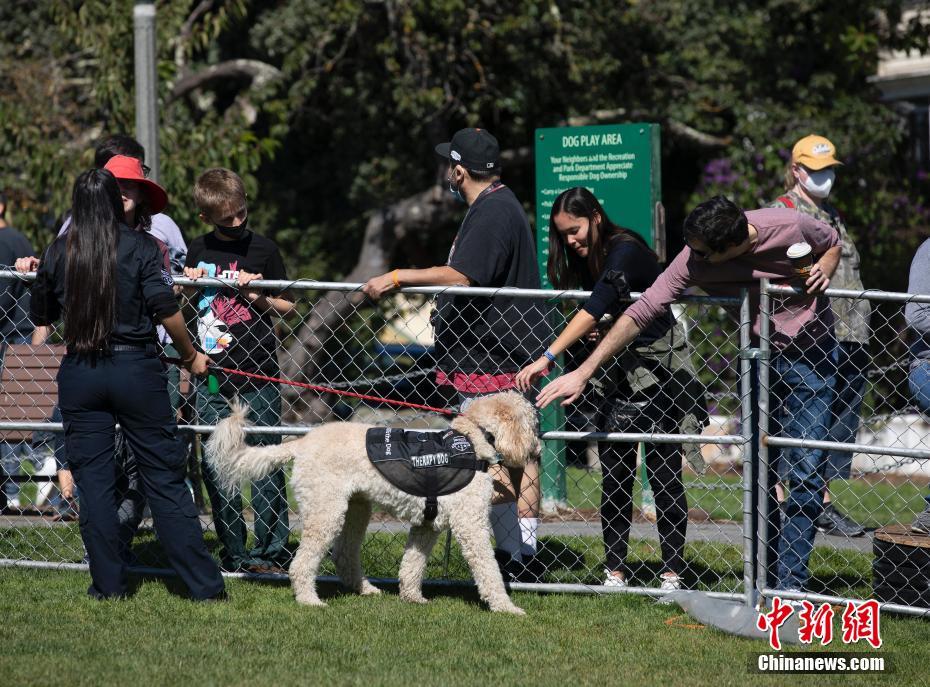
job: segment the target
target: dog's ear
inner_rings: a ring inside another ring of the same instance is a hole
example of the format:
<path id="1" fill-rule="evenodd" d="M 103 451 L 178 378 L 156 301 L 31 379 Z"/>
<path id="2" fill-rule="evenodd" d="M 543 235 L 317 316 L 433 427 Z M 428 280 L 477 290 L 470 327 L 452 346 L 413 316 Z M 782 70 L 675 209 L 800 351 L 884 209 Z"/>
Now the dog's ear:
<path id="1" fill-rule="evenodd" d="M 488 443 L 480 429 L 474 422 L 467 417 L 462 416 L 453 420 L 450 424 L 451 428 L 465 435 L 471 442 L 475 449 L 476 455 L 479 458 L 490 462 L 495 460 L 497 451 Z"/>

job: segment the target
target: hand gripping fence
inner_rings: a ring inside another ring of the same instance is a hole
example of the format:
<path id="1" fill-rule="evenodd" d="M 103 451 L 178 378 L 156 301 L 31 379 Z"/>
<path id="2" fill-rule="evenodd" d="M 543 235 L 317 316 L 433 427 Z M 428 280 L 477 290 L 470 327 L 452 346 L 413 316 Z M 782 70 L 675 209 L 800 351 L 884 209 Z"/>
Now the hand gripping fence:
<path id="1" fill-rule="evenodd" d="M 752 606 L 775 589 L 764 573 L 769 567 L 769 464 L 773 449 L 820 446 L 812 436 L 798 438 L 768 429 L 777 356 L 772 350 L 768 311 L 789 294 L 780 287 L 763 286 L 759 342 L 753 339 L 750 299 L 693 297 L 673 306 L 678 324 L 673 352 L 700 383 L 701 398 L 662 377 L 660 405 L 681 409 L 700 403 L 698 421 L 662 418 L 648 425 L 607 426 L 603 407 L 614 383 L 630 381 L 630 360 L 617 356 L 594 378 L 582 398 L 567 407 L 552 405 L 540 413 L 544 448 L 537 479 L 524 481 L 521 513 L 539 519 L 536 553 L 511 587 L 564 592 L 662 594 L 663 573 L 674 570 L 685 586 Z M 521 323 L 526 303 L 546 308 L 553 338 L 590 294 L 580 291 L 415 287 L 369 302 L 357 284 L 301 280 L 293 282 L 256 282 L 253 287 L 287 290 L 296 301 L 297 314 L 276 321 L 277 345 L 263 344 L 249 355 L 254 361 L 277 358 L 281 374 L 261 376 L 291 381 L 250 397 L 257 422 L 248 431 L 257 442 L 303 434 L 322 422 L 347 419 L 372 424 L 424 429 L 448 427 L 448 419 L 430 410 L 455 408 L 460 400 L 453 389 L 436 384 L 436 345 L 430 315 L 438 295 L 479 299 L 505 295 L 510 322 Z M 927 428 L 908 387 L 907 355 L 900 340 L 906 294 L 856 293 L 874 305 L 858 428 L 854 441 L 822 441 L 852 451 L 851 469 L 830 483 L 835 509 L 867 526 L 861 538 L 817 531 L 809 561 L 809 584 L 799 595 L 812 600 L 864 599 L 888 591 L 919 567 L 891 526 L 907 526 L 924 507 Z M 81 569 L 84 554 L 76 523 L 69 519 L 79 503 L 60 498 L 54 459 L 64 460 L 60 417 L 54 416 L 58 334 L 42 347 L 6 341 L 0 390 L 4 509 L 0 515 L 0 560 L 6 565 Z M 298 516 L 290 488 L 277 495 L 293 531 L 281 530 L 282 518 L 261 509 L 275 500 L 252 485 L 233 495 L 210 490 L 204 478 L 201 441 L 222 414 L 222 395 L 211 398 L 205 384 L 170 366 L 169 381 L 189 455 L 188 479 L 210 546 L 231 574 L 253 574 L 233 565 L 213 523 L 217 513 L 236 511 L 248 536 L 243 548 L 248 556 L 262 548 L 253 527 L 263 517 L 293 551 L 299 539 Z M 365 573 L 374 580 L 394 581 L 408 528 L 385 512 L 374 514 L 363 551 Z M 470 573 L 454 541 L 447 537 L 428 562 L 427 581 L 441 585 L 469 583 Z M 140 571 L 163 571 L 166 566 L 142 507 L 133 549 Z M 914 583 L 908 597 L 887 595 L 885 609 L 920 614 L 930 608 Z M 598 342 L 585 339 L 561 356 L 559 371 L 575 367 Z M 234 286 L 216 279 L 176 279 L 178 284 L 196 289 Z M 181 298 L 192 334 L 198 335 L 196 296 Z M 628 587 L 604 586 L 605 569 L 624 569 Z M 5 284 L 23 276 L 0 272 Z M 328 562 L 323 574 L 332 579 L 336 569 Z M 400 400 L 410 407 L 391 407 L 385 400 Z M 131 451 L 117 442 L 123 461 Z M 755 454 L 753 437 L 764 438 Z M 178 355 L 168 344 L 165 358 Z"/>

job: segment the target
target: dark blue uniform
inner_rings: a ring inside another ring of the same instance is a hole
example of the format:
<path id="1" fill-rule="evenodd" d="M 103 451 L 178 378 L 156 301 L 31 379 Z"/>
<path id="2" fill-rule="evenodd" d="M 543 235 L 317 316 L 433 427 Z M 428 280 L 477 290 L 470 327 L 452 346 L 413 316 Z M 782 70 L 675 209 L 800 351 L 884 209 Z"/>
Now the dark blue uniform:
<path id="1" fill-rule="evenodd" d="M 57 376 L 68 463 L 81 494 L 80 531 L 89 555 L 92 584 L 87 593 L 99 598 L 125 595 L 127 588 L 126 551 L 121 550 L 116 490 L 118 471 L 114 458 L 115 424 L 119 422 L 134 453 L 159 540 L 175 570 L 188 587 L 193 598 L 204 599 L 222 594 L 224 586 L 217 564 L 206 549 L 196 508 L 184 480 L 186 463 L 168 393 L 166 370 L 157 355 L 154 319 L 170 316 L 179 310 L 158 246 L 148 235 L 121 226 L 116 260 L 117 278 L 117 309 L 109 349 L 93 356 L 66 353 Z M 59 319 L 64 301 L 66 236 L 51 244 L 40 266 L 32 292 L 31 315 L 35 325 L 49 325 Z"/>

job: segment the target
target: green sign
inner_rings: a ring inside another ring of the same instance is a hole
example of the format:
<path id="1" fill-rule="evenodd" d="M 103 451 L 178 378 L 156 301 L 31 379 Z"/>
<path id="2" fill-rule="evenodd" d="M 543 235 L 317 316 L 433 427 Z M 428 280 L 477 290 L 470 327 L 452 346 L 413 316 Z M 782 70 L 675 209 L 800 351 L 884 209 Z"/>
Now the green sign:
<path id="1" fill-rule="evenodd" d="M 536 189 L 536 210 L 538 253 L 544 285 L 549 286 L 544 272 L 548 254 L 548 227 L 552 203 L 561 192 L 576 186 L 584 186 L 594 193 L 613 222 L 637 232 L 664 258 L 664 215 L 660 200 L 661 181 L 660 166 L 660 128 L 657 124 L 635 123 L 580 127 L 544 128 L 535 131 Z"/>
<path id="2" fill-rule="evenodd" d="M 541 277 L 545 288 L 551 288 L 546 275 L 549 246 L 548 231 L 551 207 L 556 196 L 570 188 L 582 185 L 594 193 L 612 222 L 637 232 L 656 250 L 662 262 L 665 258 L 664 213 L 660 198 L 661 183 L 660 166 L 660 130 L 657 124 L 616 124 L 599 126 L 537 129 L 535 133 L 537 246 Z M 541 457 L 542 510 L 548 512 L 567 505 L 564 441 L 545 441 Z M 564 408 L 554 402 L 541 412 L 541 428 L 546 431 L 564 428 Z"/>

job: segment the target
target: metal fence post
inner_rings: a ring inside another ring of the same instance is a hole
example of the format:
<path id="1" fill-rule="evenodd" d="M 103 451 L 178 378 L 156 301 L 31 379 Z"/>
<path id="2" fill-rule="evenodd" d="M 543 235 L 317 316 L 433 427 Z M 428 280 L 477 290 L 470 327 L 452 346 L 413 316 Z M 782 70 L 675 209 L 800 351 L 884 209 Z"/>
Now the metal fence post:
<path id="1" fill-rule="evenodd" d="M 770 385 L 770 366 L 771 344 L 770 338 L 771 322 L 771 298 L 768 292 L 769 280 L 764 278 L 760 282 L 760 333 L 758 371 L 758 391 L 759 423 L 756 429 L 758 436 L 758 461 L 757 476 L 758 490 L 757 494 L 758 524 L 756 588 L 760 603 L 763 599 L 763 589 L 767 587 L 769 525 L 768 514 L 768 471 L 769 459 L 767 442 L 770 419 L 769 399 Z"/>
<path id="2" fill-rule="evenodd" d="M 136 135 L 145 150 L 147 164 L 150 169 L 149 177 L 157 181 L 159 176 L 158 122 L 157 101 L 156 42 L 155 20 L 156 12 L 153 0 L 136 0 L 133 11 L 136 106 Z"/>
<path id="3" fill-rule="evenodd" d="M 753 607 L 756 601 L 753 552 L 753 522 L 752 501 L 754 485 L 752 462 L 752 437 L 751 376 L 752 372 L 751 329 L 752 324 L 748 290 L 742 289 L 739 325 L 740 347 L 740 430 L 745 442 L 742 447 L 743 511 L 743 565 L 745 600 L 746 606 Z"/>
<path id="4" fill-rule="evenodd" d="M 540 458 L 540 465 L 541 511 L 548 513 L 556 512 L 558 507 L 567 507 L 566 459 L 566 447 L 564 441 L 554 440 L 543 441 L 543 447 Z M 563 407 L 558 403 L 552 403 L 540 412 L 540 425 L 541 431 L 562 430 L 565 424 L 565 413 Z"/>

